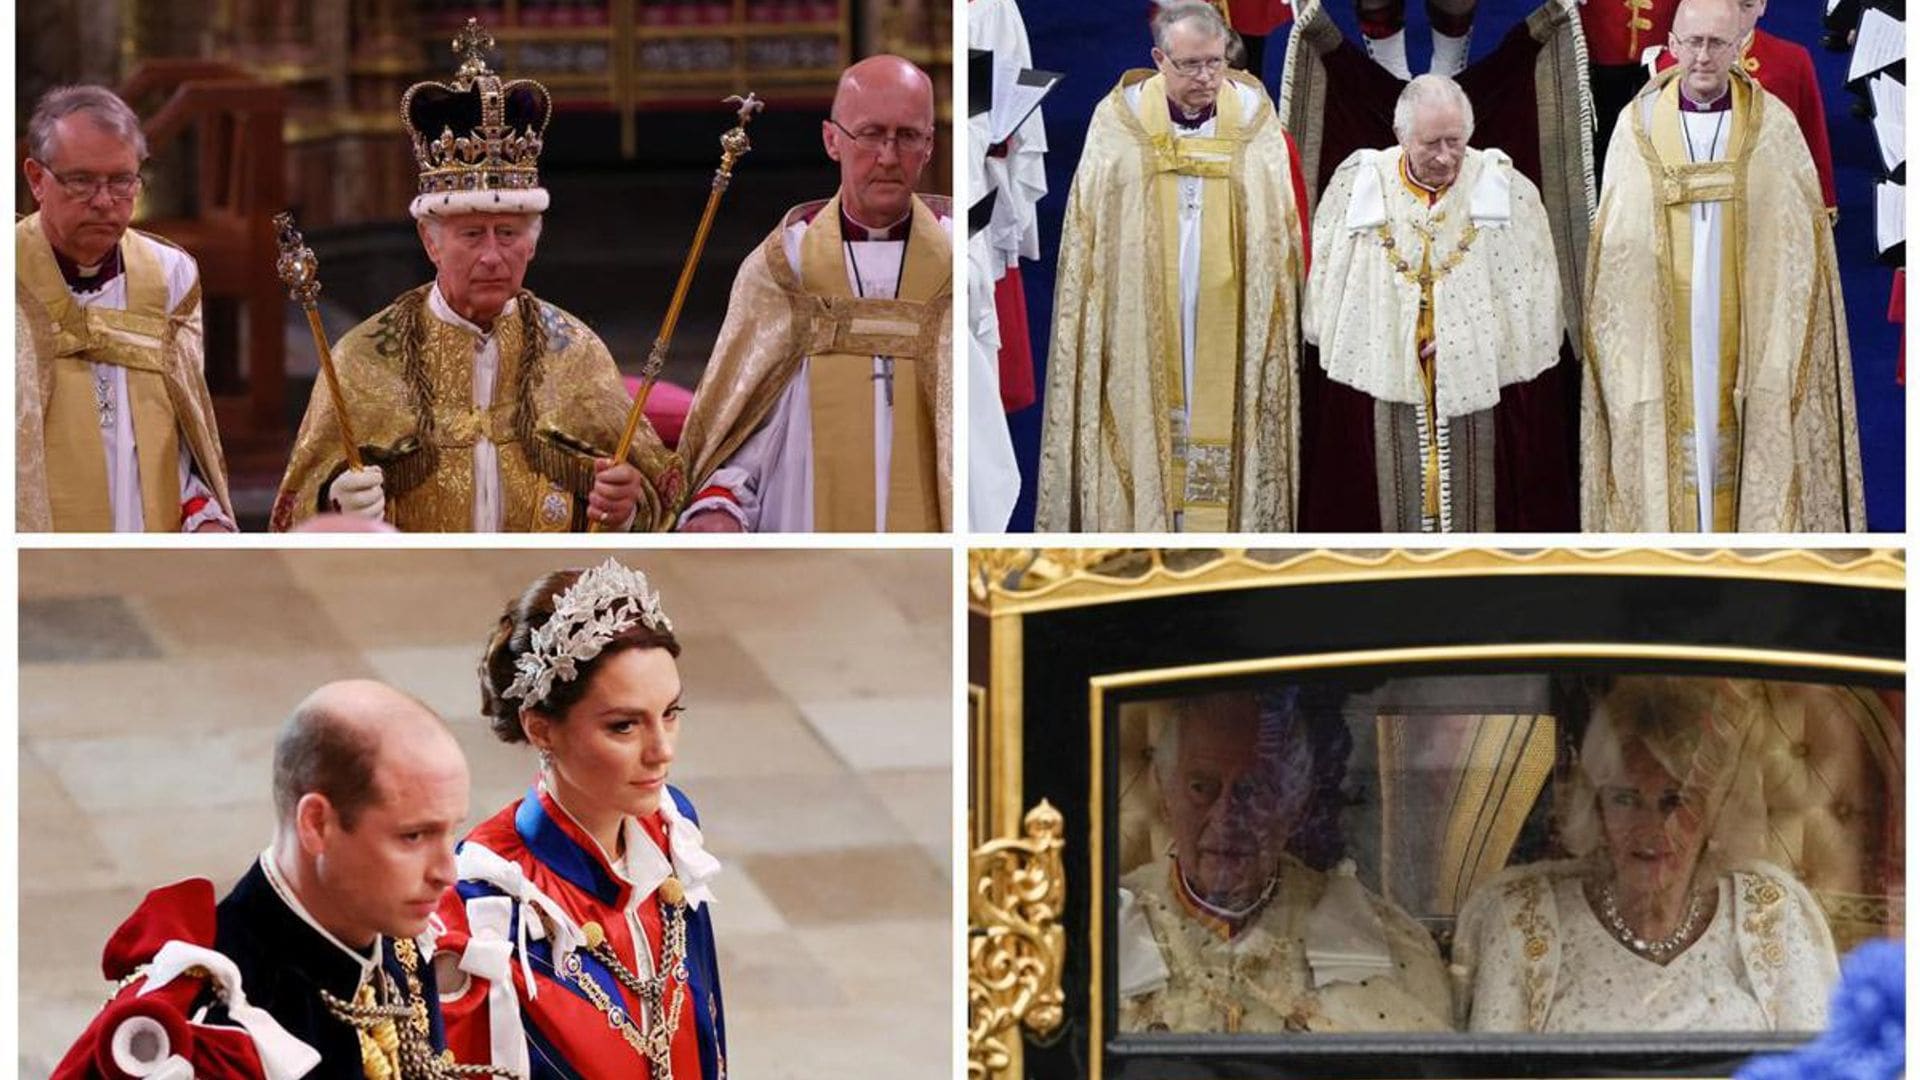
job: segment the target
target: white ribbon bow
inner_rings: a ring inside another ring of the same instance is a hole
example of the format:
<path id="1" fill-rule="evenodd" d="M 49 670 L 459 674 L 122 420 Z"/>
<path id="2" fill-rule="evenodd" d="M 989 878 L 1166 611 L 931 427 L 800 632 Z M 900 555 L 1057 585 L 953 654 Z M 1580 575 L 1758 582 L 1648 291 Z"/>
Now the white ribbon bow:
<path id="1" fill-rule="evenodd" d="M 509 937 L 515 901 L 507 897 L 485 896 L 469 900 L 465 907 L 472 936 L 457 965 L 462 971 L 488 980 L 488 1006 L 491 1060 L 492 1065 L 513 1069 L 520 1076 L 531 1075 L 524 1029 L 511 978 L 513 943 Z M 530 999 L 536 993 L 530 972 L 526 982 Z"/>
<path id="2" fill-rule="evenodd" d="M 516 944 L 529 999 L 538 997 L 530 961 L 529 940 L 546 939 L 548 928 L 552 927 L 552 963 L 556 970 L 562 969 L 568 957 L 585 944 L 585 935 L 559 905 L 528 881 L 520 867 L 470 840 L 461 847 L 456 859 L 459 879 L 484 882 L 500 890 L 521 906 Z"/>
<path id="3" fill-rule="evenodd" d="M 219 988 L 229 1016 L 245 1030 L 254 1042 L 268 1080 L 298 1080 L 320 1064 L 321 1057 L 318 1051 L 290 1034 L 265 1010 L 247 1003 L 239 970 L 234 962 L 219 952 L 176 939 L 166 942 L 153 958 L 139 994 L 144 995 L 164 987 L 191 967 L 203 967 Z"/>

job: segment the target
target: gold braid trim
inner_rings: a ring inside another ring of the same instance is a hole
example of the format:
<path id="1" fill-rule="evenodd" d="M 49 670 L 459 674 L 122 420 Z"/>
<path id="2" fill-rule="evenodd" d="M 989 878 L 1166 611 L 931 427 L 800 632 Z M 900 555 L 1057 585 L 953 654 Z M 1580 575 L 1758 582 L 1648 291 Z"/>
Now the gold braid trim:
<path id="1" fill-rule="evenodd" d="M 403 374 L 417 425 L 414 439 L 372 456 L 383 469 L 385 486 L 389 498 L 407 493 L 425 483 L 437 470 L 439 462 L 435 437 L 434 400 L 425 358 L 428 329 L 425 312 L 430 284 L 405 293 L 394 304 L 394 326 L 402 348 Z"/>
<path id="2" fill-rule="evenodd" d="M 608 452 L 549 431 L 536 431 L 534 398 L 544 373 L 541 361 L 549 345 L 540 302 L 524 288 L 516 296 L 522 332 L 513 411 L 514 432 L 532 469 L 584 500 L 594 483 L 593 458 Z M 411 290 L 395 301 L 393 319 L 402 350 L 403 374 L 416 422 L 416 436 L 389 449 L 369 448 L 368 457 L 383 468 L 389 495 L 401 495 L 427 482 L 439 468 L 434 394 L 426 359 L 427 327 L 425 308 L 430 285 Z"/>
<path id="3" fill-rule="evenodd" d="M 585 501 L 596 479 L 592 459 L 612 453 L 612 448 L 600 449 L 566 437 L 555 431 L 536 432 L 535 428 L 534 397 L 544 373 L 540 363 L 546 353 L 548 340 L 540 302 L 524 288 L 516 297 L 522 325 L 521 350 L 516 382 L 517 399 L 514 410 L 514 430 L 529 464 L 535 471 Z"/>
<path id="4" fill-rule="evenodd" d="M 406 1001 L 384 966 L 376 970 L 376 979 L 361 985 L 352 1002 L 346 1002 L 324 989 L 320 990 L 321 1001 L 332 1015 L 355 1030 L 361 1050 L 363 1075 L 369 1080 L 457 1080 L 464 1077 L 494 1076 L 522 1080 L 518 1072 L 489 1065 L 464 1065 L 456 1062 L 450 1050 L 434 1051 L 423 985 L 418 973 L 421 960 L 414 940 L 403 938 L 393 940 L 394 953 L 404 973 L 407 987 Z M 379 998 L 385 996 L 389 1004 L 379 1004 Z M 375 983 L 382 989 L 376 994 Z"/>

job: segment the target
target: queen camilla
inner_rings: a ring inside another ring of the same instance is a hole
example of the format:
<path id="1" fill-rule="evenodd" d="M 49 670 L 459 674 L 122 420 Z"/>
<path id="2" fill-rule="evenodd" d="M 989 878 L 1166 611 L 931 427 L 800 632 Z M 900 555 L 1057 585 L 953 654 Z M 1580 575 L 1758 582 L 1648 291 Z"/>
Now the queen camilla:
<path id="1" fill-rule="evenodd" d="M 1619 678 L 1594 707 L 1559 821 L 1564 846 L 1575 857 L 1512 868 L 1479 887 L 1464 906 L 1457 927 L 1455 969 L 1471 989 L 1469 1027 L 1477 1031 L 1810 1031 L 1825 1027 L 1828 995 L 1838 973 L 1834 945 L 1824 916 L 1809 891 L 1780 866 L 1743 857 L 1738 839 L 1752 785 L 1746 747 L 1768 704 L 1757 684 L 1640 676 Z"/>

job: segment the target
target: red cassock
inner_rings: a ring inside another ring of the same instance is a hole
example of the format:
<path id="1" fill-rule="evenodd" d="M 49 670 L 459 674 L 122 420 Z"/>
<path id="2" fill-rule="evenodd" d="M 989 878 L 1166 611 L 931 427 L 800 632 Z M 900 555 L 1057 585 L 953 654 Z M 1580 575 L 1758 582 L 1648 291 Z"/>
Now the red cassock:
<path id="1" fill-rule="evenodd" d="M 1586 0 L 1579 8 L 1590 64 L 1597 66 L 1638 66 L 1646 49 L 1665 45 L 1679 0 Z"/>
<path id="2" fill-rule="evenodd" d="M 1221 10 L 1234 30 L 1244 36 L 1264 36 L 1293 21 L 1294 13 L 1290 0 L 1206 0 L 1214 7 Z M 1150 21 L 1165 0 L 1150 0 L 1147 6 L 1147 15 Z"/>
<path id="3" fill-rule="evenodd" d="M 1905 271 L 1903 266 L 1895 270 L 1888 312 L 1888 320 L 1902 328 L 1896 379 L 1897 384 L 1904 386 L 1904 370 L 1905 348 L 1904 323 Z"/>
<path id="4" fill-rule="evenodd" d="M 1740 59 L 1743 68 L 1768 91 L 1783 102 L 1793 111 L 1811 154 L 1819 177 L 1824 203 L 1830 209 L 1837 207 L 1831 154 L 1823 103 L 1811 56 L 1805 47 L 1756 28 Z M 1670 53 L 1663 49 L 1657 60 L 1657 70 L 1664 71 L 1678 62 Z"/>
<path id="5" fill-rule="evenodd" d="M 1230 22 L 1234 30 L 1244 35 L 1268 35 L 1281 26 L 1290 24 L 1294 17 L 1292 6 L 1287 0 L 1228 0 Z"/>
<path id="6" fill-rule="evenodd" d="M 1037 393 L 1029 323 L 1021 266 L 1009 266 L 995 286 L 995 305 L 1001 343 L 998 359 L 1001 401 L 1004 412 L 1012 413 L 1033 405 L 1037 399 Z"/>
<path id="7" fill-rule="evenodd" d="M 127 1045 L 136 1030 L 145 1032 L 142 1064 L 175 1055 L 191 1063 L 194 1076 L 205 1080 L 258 1079 L 267 1075 L 251 1036 L 242 1028 L 196 1023 L 189 1019 L 197 1005 L 212 997 L 211 977 L 186 973 L 147 993 L 145 974 L 129 979 L 88 1026 L 53 1071 L 51 1080 L 124 1080 L 131 1075 L 123 1066 L 125 1056 L 136 1051 Z M 215 892 L 212 882 L 198 877 L 153 891 L 112 936 L 103 951 L 102 972 L 107 980 L 118 982 L 151 963 L 164 945 L 175 940 L 211 950 L 216 934 Z M 164 1033 L 164 1046 L 154 1037 L 156 1027 Z M 116 1041 L 121 1059 L 116 1061 Z"/>

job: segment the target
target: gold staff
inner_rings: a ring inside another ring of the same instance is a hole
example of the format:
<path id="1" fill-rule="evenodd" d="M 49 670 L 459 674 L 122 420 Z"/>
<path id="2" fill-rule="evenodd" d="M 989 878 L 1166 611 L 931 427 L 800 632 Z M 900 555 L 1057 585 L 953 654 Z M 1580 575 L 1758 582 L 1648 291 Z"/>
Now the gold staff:
<path id="1" fill-rule="evenodd" d="M 611 459 L 617 463 L 626 460 L 643 415 L 646 402 L 664 364 L 671 339 L 695 269 L 699 261 L 720 201 L 729 184 L 734 164 L 752 148 L 745 127 L 765 103 L 749 91 L 744 98 L 737 95 L 726 97 L 724 104 L 738 104 L 738 124 L 721 136 L 722 158 L 712 180 L 709 196 L 667 310 L 666 316 L 642 370 L 642 383 L 634 398 L 621 439 Z M 600 521 L 589 525 L 589 532 L 602 532 Z"/>
<path id="2" fill-rule="evenodd" d="M 358 470 L 363 467 L 330 355 L 330 349 L 317 307 L 317 299 L 321 290 L 316 256 L 305 244 L 290 212 L 281 212 L 274 219 L 280 253 L 277 265 L 278 276 L 288 287 L 290 298 L 304 308 L 342 438 L 346 463 L 350 469 Z"/>

